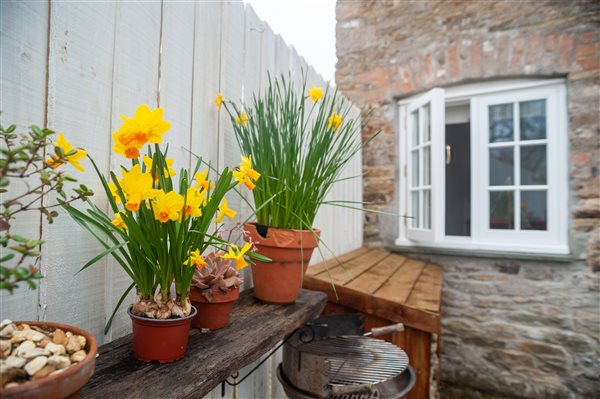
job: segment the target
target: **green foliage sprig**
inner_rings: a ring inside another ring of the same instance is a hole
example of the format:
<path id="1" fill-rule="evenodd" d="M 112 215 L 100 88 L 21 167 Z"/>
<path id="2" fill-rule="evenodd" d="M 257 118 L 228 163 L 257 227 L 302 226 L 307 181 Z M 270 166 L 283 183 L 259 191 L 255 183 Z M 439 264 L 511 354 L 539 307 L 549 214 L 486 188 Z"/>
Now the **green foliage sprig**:
<path id="1" fill-rule="evenodd" d="M 53 192 L 57 193 L 64 203 L 68 203 L 91 196 L 93 192 L 83 185 L 75 189 L 75 194 L 68 197 L 64 190 L 65 182 L 76 182 L 76 180 L 65 173 L 64 169 L 55 169 L 60 165 L 68 163 L 77 150 L 73 149 L 65 153 L 62 147 L 56 146 L 51 157 L 54 167 L 44 160 L 44 155 L 50 152 L 47 147 L 52 147 L 52 137 L 55 133 L 53 130 L 32 125 L 28 133 L 19 135 L 15 132 L 17 126 L 13 124 L 6 128 L 0 125 L 1 154 L 0 161 L 0 244 L 2 248 L 0 258 L 0 288 L 13 292 L 23 281 L 32 289 L 36 287 L 35 281 L 43 277 L 35 265 L 40 255 L 39 248 L 43 241 L 24 237 L 11 232 L 11 228 L 15 223 L 18 215 L 25 212 L 40 212 L 50 224 L 59 213 L 54 209 L 58 204 L 46 204 L 41 200 Z M 12 188 L 19 181 L 25 188 L 18 187 Z"/>

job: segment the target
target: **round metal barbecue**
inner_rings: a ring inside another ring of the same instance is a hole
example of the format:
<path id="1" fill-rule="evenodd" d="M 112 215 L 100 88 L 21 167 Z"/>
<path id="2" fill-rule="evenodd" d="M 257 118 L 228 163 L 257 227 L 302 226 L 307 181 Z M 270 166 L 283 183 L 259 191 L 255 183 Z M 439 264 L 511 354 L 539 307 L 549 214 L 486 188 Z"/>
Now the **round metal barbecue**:
<path id="1" fill-rule="evenodd" d="M 413 387 L 415 380 L 414 372 L 409 367 L 409 359 L 405 352 L 397 346 L 385 341 L 360 335 L 330 335 L 340 333 L 339 320 L 332 320 L 330 315 L 328 322 L 314 325 L 296 332 L 284 345 L 283 360 L 278 376 L 290 398 L 340 398 L 365 398 L 396 399 L 403 398 Z M 347 333 L 357 333 L 357 329 L 351 328 Z"/>

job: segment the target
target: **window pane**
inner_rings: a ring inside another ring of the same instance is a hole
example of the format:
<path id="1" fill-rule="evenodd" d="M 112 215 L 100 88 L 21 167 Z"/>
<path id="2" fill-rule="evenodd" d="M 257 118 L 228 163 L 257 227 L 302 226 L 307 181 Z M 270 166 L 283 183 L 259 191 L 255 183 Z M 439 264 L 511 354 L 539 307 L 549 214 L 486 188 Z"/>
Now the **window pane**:
<path id="1" fill-rule="evenodd" d="M 423 178 L 423 185 L 430 185 L 431 183 L 431 169 L 430 152 L 431 148 L 432 147 L 428 146 L 423 148 L 423 169 L 424 173 Z"/>
<path id="2" fill-rule="evenodd" d="M 410 216 L 412 217 L 411 221 L 411 225 L 414 229 L 419 227 L 419 193 L 420 192 L 416 191 L 411 193 L 411 214 Z"/>
<path id="3" fill-rule="evenodd" d="M 547 230 L 547 193 L 544 189 L 540 191 L 521 191 L 521 230 Z"/>
<path id="4" fill-rule="evenodd" d="M 513 141 L 513 104 L 506 104 L 494 105 L 489 107 L 489 139 L 490 143 L 499 142 Z"/>
<path id="5" fill-rule="evenodd" d="M 534 101 L 521 102 L 519 105 L 520 125 L 520 139 L 525 140 L 546 139 L 546 100 L 536 100 Z"/>
<path id="6" fill-rule="evenodd" d="M 423 193 L 423 224 L 422 228 L 427 229 L 431 229 L 431 194 L 430 190 L 424 190 Z"/>
<path id="7" fill-rule="evenodd" d="M 411 113 L 412 123 L 412 145 L 413 147 L 419 144 L 419 122 L 418 111 L 416 111 Z"/>
<path id="8" fill-rule="evenodd" d="M 489 175 L 490 186 L 514 185 L 514 150 L 512 146 L 505 148 L 490 148 Z"/>
<path id="9" fill-rule="evenodd" d="M 411 160 L 412 158 L 411 165 L 412 172 L 411 175 L 411 187 L 418 187 L 419 185 L 419 152 L 420 151 L 416 150 L 411 152 Z"/>
<path id="10" fill-rule="evenodd" d="M 431 119 L 430 112 L 430 107 L 428 103 L 427 105 L 422 108 L 423 116 L 423 133 L 424 137 L 423 142 L 427 142 L 431 140 L 431 134 L 430 117 Z"/>
<path id="11" fill-rule="evenodd" d="M 490 229 L 514 229 L 514 195 L 513 191 L 502 191 L 500 192 L 489 192 L 490 198 L 489 204 L 490 208 L 490 222 L 489 220 Z"/>
<path id="12" fill-rule="evenodd" d="M 542 185 L 546 184 L 547 180 L 546 172 L 547 168 L 546 163 L 546 145 L 534 145 L 530 146 L 521 146 L 520 162 L 521 176 L 521 185 Z"/>

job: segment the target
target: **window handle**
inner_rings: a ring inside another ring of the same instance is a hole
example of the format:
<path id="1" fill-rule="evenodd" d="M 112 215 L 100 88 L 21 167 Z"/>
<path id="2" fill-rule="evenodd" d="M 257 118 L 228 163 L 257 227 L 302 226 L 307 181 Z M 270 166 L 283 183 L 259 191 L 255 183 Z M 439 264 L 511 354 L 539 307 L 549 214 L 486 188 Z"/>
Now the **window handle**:
<path id="1" fill-rule="evenodd" d="M 450 165 L 450 164 L 452 161 L 452 150 L 450 145 L 446 145 L 445 147 L 446 153 L 446 162 L 445 160 L 446 165 Z"/>

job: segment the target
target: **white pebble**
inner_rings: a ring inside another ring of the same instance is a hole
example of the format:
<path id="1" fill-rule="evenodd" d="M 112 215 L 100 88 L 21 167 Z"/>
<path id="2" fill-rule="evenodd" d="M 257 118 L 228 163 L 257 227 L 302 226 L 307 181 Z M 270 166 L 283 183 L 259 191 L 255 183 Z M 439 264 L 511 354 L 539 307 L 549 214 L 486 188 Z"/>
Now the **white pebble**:
<path id="1" fill-rule="evenodd" d="M 48 362 L 48 358 L 44 356 L 40 356 L 35 358 L 25 365 L 24 369 L 31 377 L 44 367 L 47 363 Z"/>

